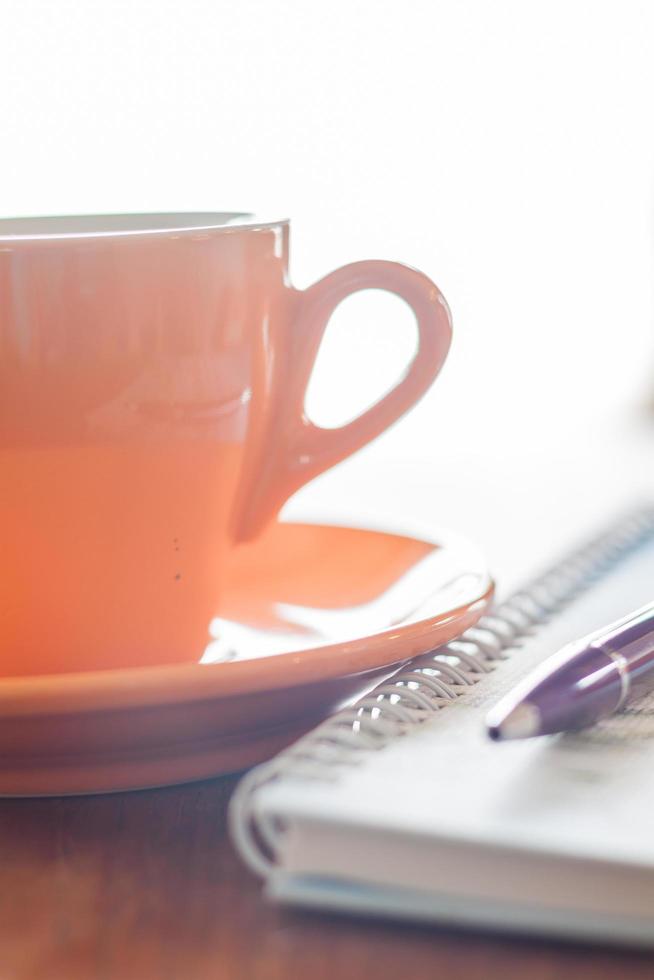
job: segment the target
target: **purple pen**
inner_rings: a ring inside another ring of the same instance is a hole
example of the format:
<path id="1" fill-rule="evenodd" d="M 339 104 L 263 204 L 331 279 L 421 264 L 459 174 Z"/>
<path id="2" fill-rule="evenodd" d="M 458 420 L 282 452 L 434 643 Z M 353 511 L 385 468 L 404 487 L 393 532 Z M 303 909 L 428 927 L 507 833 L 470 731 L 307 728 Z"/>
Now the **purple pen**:
<path id="1" fill-rule="evenodd" d="M 487 720 L 488 734 L 495 740 L 523 738 L 581 729 L 618 710 L 630 695 L 638 695 L 654 688 L 654 602 L 635 612 L 565 647 L 544 662 L 488 713 Z"/>

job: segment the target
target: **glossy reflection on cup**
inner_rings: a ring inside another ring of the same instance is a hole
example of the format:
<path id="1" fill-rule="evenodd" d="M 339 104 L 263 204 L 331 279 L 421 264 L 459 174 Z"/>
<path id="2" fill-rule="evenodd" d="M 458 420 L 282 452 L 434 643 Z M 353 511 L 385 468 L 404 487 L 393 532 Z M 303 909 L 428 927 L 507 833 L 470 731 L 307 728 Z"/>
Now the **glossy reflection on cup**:
<path id="1" fill-rule="evenodd" d="M 158 214 L 0 220 L 0 531 L 3 543 L 0 642 L 4 675 L 42 673 L 200 660 L 209 639 L 208 626 L 220 610 L 221 578 L 231 550 L 258 535 L 296 488 L 382 431 L 424 392 L 440 369 L 450 342 L 448 307 L 432 282 L 413 269 L 377 260 L 346 266 L 303 292 L 291 287 L 288 276 L 288 222 L 266 222 L 242 214 Z M 386 288 L 407 299 L 417 315 L 420 343 L 416 358 L 396 388 L 354 422 L 337 430 L 319 430 L 304 415 L 304 395 L 321 337 L 333 309 L 348 293 L 365 288 Z"/>

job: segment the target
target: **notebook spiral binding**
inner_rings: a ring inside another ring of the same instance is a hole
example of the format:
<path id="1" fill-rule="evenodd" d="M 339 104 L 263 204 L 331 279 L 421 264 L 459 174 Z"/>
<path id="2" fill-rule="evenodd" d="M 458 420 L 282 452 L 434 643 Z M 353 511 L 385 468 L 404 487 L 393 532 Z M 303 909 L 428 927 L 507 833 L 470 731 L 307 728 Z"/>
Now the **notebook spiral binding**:
<path id="1" fill-rule="evenodd" d="M 263 820 L 255 811 L 254 798 L 259 786 L 282 777 L 325 780 L 336 779 L 343 766 L 356 765 L 362 753 L 378 750 L 430 718 L 480 680 L 518 644 L 628 554 L 654 535 L 654 508 L 648 506 L 631 513 L 497 605 L 457 639 L 419 657 L 353 705 L 330 718 L 271 761 L 251 770 L 240 782 L 232 798 L 228 815 L 231 837 L 252 870 L 265 878 L 275 868 L 275 853 L 284 830 L 278 821 Z"/>

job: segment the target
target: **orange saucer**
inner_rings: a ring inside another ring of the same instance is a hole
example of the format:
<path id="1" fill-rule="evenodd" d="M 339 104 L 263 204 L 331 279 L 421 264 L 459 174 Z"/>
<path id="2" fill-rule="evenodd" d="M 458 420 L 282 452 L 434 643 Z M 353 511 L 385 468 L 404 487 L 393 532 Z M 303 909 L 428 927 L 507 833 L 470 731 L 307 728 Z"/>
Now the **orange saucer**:
<path id="1" fill-rule="evenodd" d="M 269 757 L 340 706 L 357 697 L 406 660 L 450 640 L 473 624 L 487 610 L 493 587 L 484 563 L 469 546 L 459 541 L 433 542 L 386 532 L 309 524 L 273 524 L 260 539 L 234 551 L 219 616 L 212 625 L 213 640 L 200 662 L 167 665 L 13 677 L 0 678 L 0 793 L 7 795 L 71 794 L 140 788 L 203 778 L 243 768 Z"/>

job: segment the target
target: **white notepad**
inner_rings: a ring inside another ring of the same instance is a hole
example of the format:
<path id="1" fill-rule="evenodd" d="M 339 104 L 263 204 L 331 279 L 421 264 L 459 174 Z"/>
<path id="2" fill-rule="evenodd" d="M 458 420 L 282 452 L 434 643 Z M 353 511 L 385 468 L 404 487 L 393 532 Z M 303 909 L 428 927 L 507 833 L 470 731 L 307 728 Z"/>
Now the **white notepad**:
<path id="1" fill-rule="evenodd" d="M 247 862 L 266 879 L 267 894 L 282 902 L 496 929 L 654 944 L 654 694 L 584 733 L 502 744 L 488 741 L 483 725 L 486 710 L 526 672 L 557 648 L 651 600 L 654 589 L 654 513 L 643 510 L 623 519 L 506 601 L 461 639 L 420 660 L 354 707 L 333 718 L 242 781 L 232 801 L 230 817 L 233 838 Z"/>

